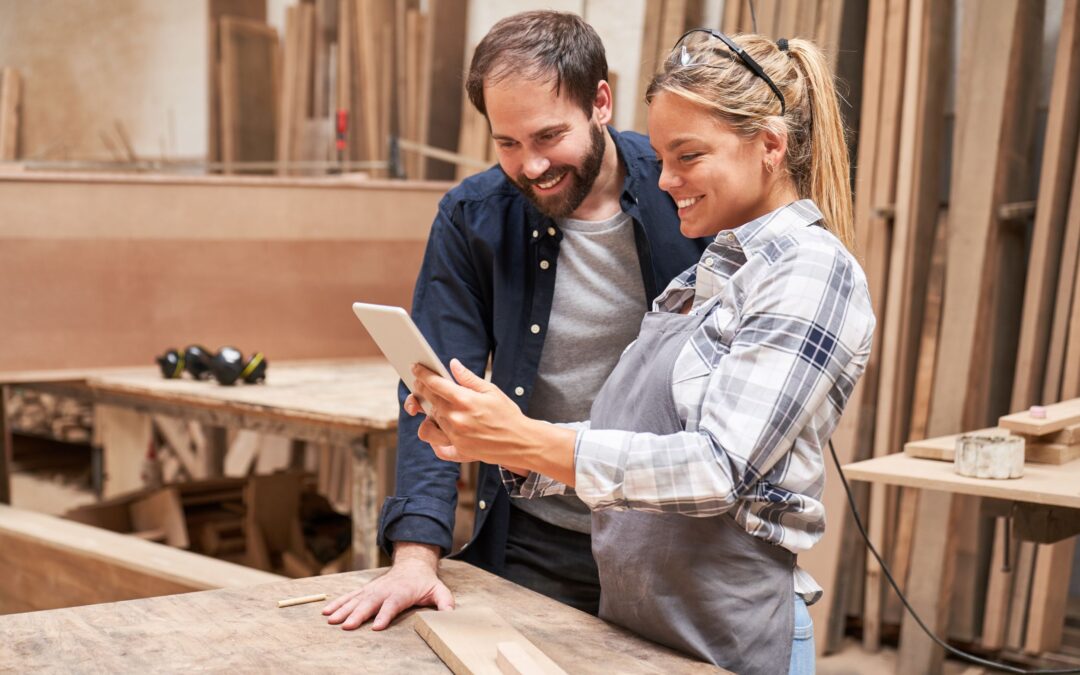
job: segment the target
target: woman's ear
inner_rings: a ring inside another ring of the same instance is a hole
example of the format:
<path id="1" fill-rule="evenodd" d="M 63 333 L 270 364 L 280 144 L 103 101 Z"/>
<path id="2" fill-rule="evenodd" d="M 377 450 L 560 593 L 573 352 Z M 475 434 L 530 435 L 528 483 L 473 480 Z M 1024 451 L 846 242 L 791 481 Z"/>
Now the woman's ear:
<path id="1" fill-rule="evenodd" d="M 787 146 L 787 134 L 785 129 L 778 130 L 770 125 L 758 133 L 763 155 L 762 159 L 764 167 L 771 174 L 785 162 Z"/>

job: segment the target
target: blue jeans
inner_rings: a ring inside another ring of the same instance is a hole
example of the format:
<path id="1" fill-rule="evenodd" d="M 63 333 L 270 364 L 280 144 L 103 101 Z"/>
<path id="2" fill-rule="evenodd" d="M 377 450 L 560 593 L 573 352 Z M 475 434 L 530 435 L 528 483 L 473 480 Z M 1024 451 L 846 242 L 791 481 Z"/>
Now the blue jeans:
<path id="1" fill-rule="evenodd" d="M 812 675 L 815 671 L 815 648 L 813 628 L 813 624 L 804 600 L 797 595 L 795 599 L 794 622 L 794 631 L 790 666 L 789 671 L 790 675 Z"/>

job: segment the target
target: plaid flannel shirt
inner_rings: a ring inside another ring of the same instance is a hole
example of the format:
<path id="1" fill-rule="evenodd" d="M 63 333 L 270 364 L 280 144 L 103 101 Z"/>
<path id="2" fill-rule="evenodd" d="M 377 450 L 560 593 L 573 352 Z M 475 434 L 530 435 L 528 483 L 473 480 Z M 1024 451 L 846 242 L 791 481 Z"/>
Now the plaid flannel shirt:
<path id="1" fill-rule="evenodd" d="M 590 508 L 661 512 L 706 517 L 729 513 L 748 533 L 797 553 L 811 547 L 824 534 L 824 452 L 845 405 L 868 360 L 875 322 L 864 272 L 855 259 L 835 237 L 817 224 L 823 216 L 811 200 L 800 200 L 718 236 L 695 265 L 673 280 L 654 304 L 654 311 L 677 313 L 692 298 L 692 312 L 709 315 L 678 354 L 672 378 L 673 396 L 685 431 L 669 435 L 590 429 L 587 421 L 570 426 L 578 429 L 575 452 L 576 493 Z M 513 496 L 535 497 L 572 492 L 567 486 L 535 473 L 523 478 L 503 470 L 504 483 Z M 820 593 L 812 580 L 796 572 L 796 589 L 815 601 Z"/>

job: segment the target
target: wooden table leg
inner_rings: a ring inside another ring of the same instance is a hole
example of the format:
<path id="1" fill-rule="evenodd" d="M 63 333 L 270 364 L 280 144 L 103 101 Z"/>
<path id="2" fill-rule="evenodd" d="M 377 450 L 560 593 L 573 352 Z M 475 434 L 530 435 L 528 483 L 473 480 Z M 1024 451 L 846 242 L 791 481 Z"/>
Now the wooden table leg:
<path id="1" fill-rule="evenodd" d="M 204 470 L 206 478 L 217 478 L 224 475 L 224 460 L 228 447 L 226 427 L 207 426 L 205 430 L 206 438 L 206 445 L 204 459 Z"/>
<path id="2" fill-rule="evenodd" d="M 0 504 L 11 504 L 11 477 L 13 452 L 11 428 L 7 415 L 7 404 L 8 388 L 0 385 Z"/>
<path id="3" fill-rule="evenodd" d="M 912 557 L 906 594 L 912 606 L 930 630 L 944 640 L 948 629 L 949 609 L 956 558 L 953 537 L 957 509 L 953 508 L 954 496 L 946 491 L 921 490 L 915 524 L 915 541 L 912 548 Z M 925 634 L 909 613 L 905 612 L 902 621 L 896 672 L 935 675 L 942 672 L 944 651 Z"/>
<path id="4" fill-rule="evenodd" d="M 353 537 L 352 549 L 353 553 L 352 570 L 359 570 L 377 567 L 379 560 L 377 542 L 379 504 L 377 502 L 376 488 L 377 478 L 374 464 L 365 439 L 358 439 L 352 443 L 352 488 L 353 492 L 352 505 Z"/>

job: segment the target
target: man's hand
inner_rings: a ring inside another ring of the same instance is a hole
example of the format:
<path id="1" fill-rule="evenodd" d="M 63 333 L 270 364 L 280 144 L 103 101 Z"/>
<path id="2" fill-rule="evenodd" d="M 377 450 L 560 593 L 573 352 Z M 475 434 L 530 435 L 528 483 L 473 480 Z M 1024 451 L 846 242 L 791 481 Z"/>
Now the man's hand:
<path id="1" fill-rule="evenodd" d="M 341 624 L 344 630 L 355 630 L 374 615 L 373 630 L 383 630 L 401 613 L 415 606 L 434 606 L 440 611 L 454 609 L 454 598 L 448 587 L 438 578 L 437 569 L 439 550 L 437 546 L 416 543 L 402 542 L 395 545 L 394 562 L 390 570 L 358 590 L 336 598 L 324 607 L 322 613 L 327 616 L 330 624 Z"/>

